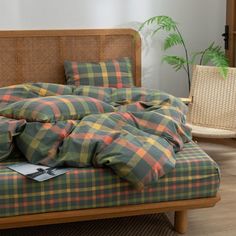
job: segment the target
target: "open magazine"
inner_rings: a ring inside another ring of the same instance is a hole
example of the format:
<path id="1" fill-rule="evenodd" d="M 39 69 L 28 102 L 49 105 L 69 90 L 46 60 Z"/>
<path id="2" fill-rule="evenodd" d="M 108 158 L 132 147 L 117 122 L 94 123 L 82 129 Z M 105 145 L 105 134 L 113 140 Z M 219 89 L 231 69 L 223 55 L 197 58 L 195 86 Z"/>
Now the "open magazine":
<path id="1" fill-rule="evenodd" d="M 13 170 L 31 179 L 35 180 L 39 182 L 47 180 L 63 174 L 70 170 L 72 168 L 65 168 L 51 167 L 39 165 L 32 164 L 25 162 L 21 163 L 19 163 L 11 165 L 8 166 L 8 168 Z"/>

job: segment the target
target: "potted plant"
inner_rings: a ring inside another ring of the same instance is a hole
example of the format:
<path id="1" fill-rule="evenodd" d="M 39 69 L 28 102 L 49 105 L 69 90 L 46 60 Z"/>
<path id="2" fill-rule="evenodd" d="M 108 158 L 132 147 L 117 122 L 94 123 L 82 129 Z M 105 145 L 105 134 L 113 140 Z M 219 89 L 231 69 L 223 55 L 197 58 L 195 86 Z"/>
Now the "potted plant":
<path id="1" fill-rule="evenodd" d="M 221 74 L 225 79 L 227 77 L 228 65 L 228 61 L 221 47 L 217 45 L 213 42 L 206 48 L 198 52 L 190 53 L 187 48 L 185 41 L 178 27 L 178 25 L 172 18 L 168 16 L 163 15 L 161 16 L 155 16 L 147 20 L 140 26 L 139 30 L 141 30 L 148 25 L 153 25 L 155 28 L 151 30 L 151 34 L 154 35 L 160 31 L 164 31 L 168 34 L 164 40 L 164 45 L 163 49 L 166 51 L 174 46 L 181 46 L 184 52 L 184 56 L 170 55 L 163 55 L 162 61 L 167 63 L 173 67 L 177 71 L 183 69 L 187 73 L 188 85 L 190 91 L 191 82 L 190 67 L 195 64 L 205 65 L 210 63 L 213 65 L 218 67 Z"/>

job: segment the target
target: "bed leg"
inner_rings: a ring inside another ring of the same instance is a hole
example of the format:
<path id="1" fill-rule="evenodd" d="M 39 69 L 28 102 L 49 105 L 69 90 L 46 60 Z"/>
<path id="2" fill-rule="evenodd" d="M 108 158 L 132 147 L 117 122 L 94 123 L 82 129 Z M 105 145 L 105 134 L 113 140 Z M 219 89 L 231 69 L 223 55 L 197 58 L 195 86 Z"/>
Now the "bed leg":
<path id="1" fill-rule="evenodd" d="M 187 210 L 182 210 L 184 211 L 177 211 L 175 212 L 174 227 L 175 231 L 181 234 L 184 234 L 187 230 Z"/>

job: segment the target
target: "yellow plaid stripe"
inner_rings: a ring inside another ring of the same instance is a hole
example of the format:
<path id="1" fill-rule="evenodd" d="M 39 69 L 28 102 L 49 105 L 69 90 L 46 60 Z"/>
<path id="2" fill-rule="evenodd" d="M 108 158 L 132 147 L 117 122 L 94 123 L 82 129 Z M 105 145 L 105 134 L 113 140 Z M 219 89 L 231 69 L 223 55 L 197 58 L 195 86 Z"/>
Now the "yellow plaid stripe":
<path id="1" fill-rule="evenodd" d="M 106 66 L 106 63 L 104 62 L 100 62 L 101 70 L 102 74 L 103 84 L 104 87 L 108 87 L 109 83 L 108 74 Z"/>

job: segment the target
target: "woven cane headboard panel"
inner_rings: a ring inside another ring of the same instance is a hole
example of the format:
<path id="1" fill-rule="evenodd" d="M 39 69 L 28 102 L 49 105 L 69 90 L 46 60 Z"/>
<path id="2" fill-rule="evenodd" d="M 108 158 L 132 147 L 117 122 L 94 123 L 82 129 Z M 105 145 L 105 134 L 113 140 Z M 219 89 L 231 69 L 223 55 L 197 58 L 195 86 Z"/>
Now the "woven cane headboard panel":
<path id="1" fill-rule="evenodd" d="M 136 86 L 141 86 L 141 44 L 139 34 L 135 31 L 131 29 L 91 29 L 87 30 L 44 30 L 22 31 L 0 31 L 0 87 L 15 84 L 26 82 L 37 82 L 35 81 L 57 83 L 65 84 L 63 60 L 72 60 L 84 62 L 93 62 L 116 58 L 120 58 L 126 56 L 132 58 L 133 66 L 134 81 Z"/>

